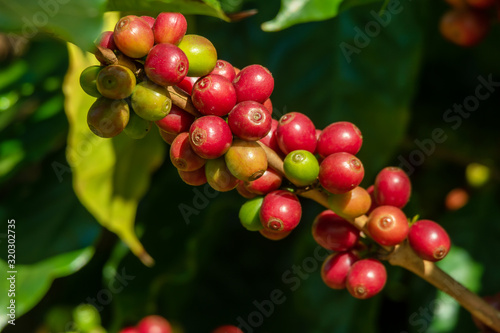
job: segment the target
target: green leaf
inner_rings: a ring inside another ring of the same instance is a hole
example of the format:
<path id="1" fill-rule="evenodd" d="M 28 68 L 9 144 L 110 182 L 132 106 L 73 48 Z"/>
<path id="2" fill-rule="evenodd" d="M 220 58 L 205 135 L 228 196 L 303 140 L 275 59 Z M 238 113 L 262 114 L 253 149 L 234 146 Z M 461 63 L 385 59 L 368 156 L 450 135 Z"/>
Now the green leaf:
<path id="1" fill-rule="evenodd" d="M 85 49 L 89 48 L 101 30 L 102 24 L 102 14 L 106 0 L 66 0 L 48 1 L 26 0 L 24 1 L 2 1 L 2 9 L 0 12 L 0 29 L 6 31 L 12 31 L 7 35 L 11 38 L 16 37 L 22 41 L 26 41 L 35 37 L 41 32 L 53 34 L 62 39 L 76 44 Z"/>
<path id="2" fill-rule="evenodd" d="M 156 13 L 167 11 L 180 12 L 184 14 L 197 14 L 217 17 L 226 21 L 230 21 L 221 8 L 220 2 L 217 0 L 140 0 L 142 1 L 134 0 L 109 0 L 108 2 L 107 9 L 111 11 L 148 11 Z"/>
<path id="3" fill-rule="evenodd" d="M 74 273 L 87 264 L 92 257 L 94 252 L 93 246 L 78 250 L 58 255 L 31 265 L 16 265 L 14 273 L 9 273 L 10 269 L 5 261 L 0 260 L 0 270 L 7 273 L 7 278 L 15 274 L 15 296 L 9 298 L 8 291 L 10 288 L 10 280 L 3 278 L 0 283 L 1 288 L 6 292 L 0 293 L 0 305 L 4 310 L 10 305 L 11 299 L 15 299 L 15 309 L 16 319 L 28 311 L 36 305 L 48 291 L 54 279 L 70 275 Z M 8 324 L 9 317 L 5 315 L 0 317 L 0 330 Z"/>
<path id="4" fill-rule="evenodd" d="M 150 187 L 150 174 L 162 164 L 165 153 L 165 145 L 156 131 L 151 131 L 144 139 L 138 140 L 130 139 L 123 133 L 112 139 L 103 139 L 94 135 L 88 127 L 86 119 L 88 110 L 95 99 L 85 94 L 79 86 L 79 75 L 84 68 L 93 64 L 95 60 L 92 55 L 86 55 L 74 45 L 68 45 L 70 54 L 70 67 L 64 83 L 64 91 L 66 96 L 65 107 L 70 126 L 68 139 L 67 158 L 73 173 L 73 185 L 76 193 L 82 203 L 101 224 L 118 235 L 145 264 L 152 265 L 153 261 L 138 239 L 134 231 L 134 224 L 136 212 L 139 201 Z"/>

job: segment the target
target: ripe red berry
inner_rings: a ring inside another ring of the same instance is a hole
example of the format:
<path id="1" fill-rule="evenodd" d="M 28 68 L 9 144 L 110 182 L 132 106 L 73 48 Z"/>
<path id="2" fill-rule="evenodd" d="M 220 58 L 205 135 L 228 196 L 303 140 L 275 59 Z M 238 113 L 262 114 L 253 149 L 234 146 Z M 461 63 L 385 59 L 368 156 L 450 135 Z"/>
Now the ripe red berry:
<path id="1" fill-rule="evenodd" d="M 145 62 L 144 67 L 146 73 L 150 80 L 160 85 L 167 86 L 176 85 L 182 81 L 188 72 L 189 64 L 187 57 L 181 49 L 172 44 L 163 43 L 156 45 L 150 50 Z"/>
<path id="2" fill-rule="evenodd" d="M 177 106 L 172 104 L 169 114 L 162 119 L 155 121 L 156 125 L 162 130 L 174 134 L 179 134 L 183 132 L 188 132 L 191 125 L 194 121 L 195 117 Z"/>
<path id="3" fill-rule="evenodd" d="M 274 88 L 274 78 L 268 69 L 260 65 L 251 65 L 242 69 L 236 76 L 233 82 L 236 91 L 238 102 L 252 100 L 263 104 L 271 95 Z"/>
<path id="4" fill-rule="evenodd" d="M 294 229 L 300 222 L 302 211 L 300 202 L 295 194 L 284 190 L 277 190 L 267 194 L 264 198 L 261 208 L 260 214 L 261 222 L 264 228 L 272 232 L 279 233 L 288 232 Z"/>
<path id="5" fill-rule="evenodd" d="M 225 116 L 231 111 L 236 104 L 236 94 L 232 83 L 224 77 L 216 74 L 209 74 L 199 79 L 193 87 L 192 94 L 192 101 L 195 107 L 204 115 L 210 115 Z"/>
<path id="6" fill-rule="evenodd" d="M 236 104 L 228 116 L 228 123 L 234 135 L 244 140 L 255 141 L 265 137 L 271 129 L 272 123 L 272 117 L 268 110 L 260 103 L 252 101 L 246 101 Z"/>
<path id="7" fill-rule="evenodd" d="M 278 232 L 274 232 L 264 228 L 263 228 L 259 230 L 259 233 L 264 237 L 270 240 L 272 240 L 276 241 L 281 240 L 287 237 L 291 232 L 291 231 L 284 232 L 282 231 Z"/>
<path id="8" fill-rule="evenodd" d="M 358 153 L 362 145 L 363 139 L 361 132 L 355 125 L 349 122 L 342 121 L 340 122 L 336 122 L 331 124 L 324 129 L 319 137 L 318 142 L 317 151 L 320 156 L 325 157 L 331 154 L 339 152 L 346 152 L 354 155 Z"/>
<path id="9" fill-rule="evenodd" d="M 236 188 L 237 192 L 243 197 L 247 199 L 251 199 L 256 197 L 258 195 L 254 193 L 249 191 L 250 190 L 246 189 L 243 181 L 239 180 L 239 182 Z"/>
<path id="10" fill-rule="evenodd" d="M 137 16 L 129 15 L 120 19 L 115 26 L 113 35 L 114 41 L 118 49 L 127 56 L 134 58 L 141 58 L 147 55 L 154 44 L 154 37 L 153 32 L 147 22 Z"/>
<path id="11" fill-rule="evenodd" d="M 330 210 L 325 210 L 316 217 L 313 223 L 312 232 L 313 237 L 317 243 L 326 249 L 334 251 L 345 251 L 356 245 L 360 236 L 359 230 L 347 221 Z"/>
<path id="12" fill-rule="evenodd" d="M 465 189 L 461 188 L 455 188 L 450 191 L 446 196 L 445 201 L 445 207 L 449 210 L 457 210 L 463 207 L 468 203 L 469 199 L 469 195 Z"/>
<path id="13" fill-rule="evenodd" d="M 271 128 L 270 130 L 265 137 L 261 138 L 259 141 L 273 150 L 279 155 L 283 154 L 280 148 L 279 147 L 277 139 L 277 135 L 276 131 L 278 126 L 278 121 L 274 119 L 273 118 L 271 124 Z"/>
<path id="14" fill-rule="evenodd" d="M 189 141 L 189 132 L 183 132 L 178 135 L 174 140 L 171 145 L 170 150 L 170 158 L 173 165 L 178 169 L 184 171 L 193 171 L 198 169 L 202 167 L 205 163 L 205 159 L 204 159 L 195 153 Z"/>
<path id="15" fill-rule="evenodd" d="M 119 333 L 139 333 L 139 332 L 138 328 L 134 327 L 126 327 L 119 331 Z"/>
<path id="16" fill-rule="evenodd" d="M 205 172 L 205 168 L 203 165 L 202 167 L 196 170 L 192 171 L 183 171 L 178 169 L 178 172 L 181 179 L 187 184 L 193 186 L 199 186 L 204 184 L 207 183 L 207 180 Z"/>
<path id="17" fill-rule="evenodd" d="M 232 141 L 232 134 L 230 129 L 226 122 L 221 118 L 217 116 L 203 116 L 194 121 L 190 128 L 190 141 L 194 151 L 203 158 L 208 159 L 213 159 L 223 155 L 230 148 Z"/>
<path id="18" fill-rule="evenodd" d="M 210 74 L 215 74 L 223 76 L 231 82 L 233 82 L 234 79 L 236 75 L 234 67 L 228 62 L 224 60 L 223 60 L 218 59 L 216 63 L 214 68 Z"/>
<path id="19" fill-rule="evenodd" d="M 321 185 L 328 191 L 333 194 L 342 194 L 350 191 L 359 185 L 363 179 L 364 175 L 364 167 L 360 160 L 355 156 L 344 152 L 339 153 L 335 153 L 328 156 L 321 162 L 320 167 L 319 175 L 318 177 Z"/>
<path id="20" fill-rule="evenodd" d="M 273 106 L 272 102 L 270 98 L 268 98 L 263 104 L 269 112 L 271 115 L 273 112 Z"/>
<path id="21" fill-rule="evenodd" d="M 114 41 L 113 31 L 104 31 L 100 35 L 95 42 L 95 46 L 96 45 L 113 50 L 113 51 L 118 49 Z"/>
<path id="22" fill-rule="evenodd" d="M 178 134 L 174 134 L 166 132 L 160 129 L 159 130 L 160 135 L 165 142 L 170 145 L 171 145 L 173 141 L 177 135 Z"/>
<path id="23" fill-rule="evenodd" d="M 199 79 L 199 77 L 190 77 L 186 76 L 181 82 L 176 85 L 178 87 L 186 92 L 190 95 L 192 94 L 192 92 L 194 85 Z"/>
<path id="24" fill-rule="evenodd" d="M 242 333 L 244 332 L 237 327 L 232 325 L 225 325 L 217 328 L 211 333 Z"/>
<path id="25" fill-rule="evenodd" d="M 389 205 L 402 208 L 406 205 L 409 200 L 411 193 L 411 184 L 410 180 L 406 174 L 401 168 L 395 167 L 387 167 L 379 172 L 375 180 L 374 187 L 374 195 L 378 205 Z"/>
<path id="26" fill-rule="evenodd" d="M 419 220 L 412 225 L 408 234 L 408 240 L 410 245 L 417 255 L 423 259 L 434 262 L 443 259 L 449 251 L 451 244 L 450 238 L 445 230 L 438 224 L 430 220 Z"/>
<path id="27" fill-rule="evenodd" d="M 393 206 L 379 206 L 370 213 L 366 226 L 367 229 L 372 238 L 379 244 L 387 246 L 393 246 L 399 244 L 407 237 L 409 229 L 407 217 L 401 209 Z"/>
<path id="28" fill-rule="evenodd" d="M 282 176 L 278 172 L 271 168 L 268 168 L 261 177 L 253 181 L 247 182 L 244 183 L 244 187 L 248 192 L 259 195 L 264 195 L 273 191 L 277 190 L 281 186 L 282 180 Z"/>
<path id="29" fill-rule="evenodd" d="M 316 136 L 316 129 L 312 121 L 304 114 L 297 112 L 290 112 L 281 117 L 276 131 L 277 135 L 277 141 L 280 148 L 283 153 L 288 154 L 292 151 L 297 150 L 306 150 L 312 153 L 315 153 L 317 141 Z"/>
<path id="30" fill-rule="evenodd" d="M 346 288 L 346 283 L 347 275 L 350 269 L 355 262 L 360 259 L 356 255 L 351 252 L 337 252 L 328 256 L 324 262 L 322 266 L 321 272 L 321 276 L 324 283 L 329 287 L 333 289 L 342 289 Z"/>
<path id="31" fill-rule="evenodd" d="M 163 43 L 168 43 L 176 45 L 180 43 L 186 32 L 187 28 L 187 22 L 184 16 L 180 13 L 167 12 L 163 12 L 158 15 L 152 28 L 154 35 L 154 39 L 156 44 Z"/>
<path id="32" fill-rule="evenodd" d="M 140 16 L 140 18 L 144 20 L 150 27 L 151 28 L 153 28 L 155 22 L 155 18 L 151 17 L 152 16 Z"/>
<path id="33" fill-rule="evenodd" d="M 466 9 L 453 9 L 444 14 L 440 23 L 440 32 L 445 38 L 460 46 L 469 47 L 478 44 L 487 34 L 490 28 L 489 20 L 483 13 Z"/>
<path id="34" fill-rule="evenodd" d="M 346 286 L 349 292 L 353 297 L 361 299 L 366 299 L 374 296 L 380 292 L 385 285 L 387 278 L 387 273 L 384 265 L 380 261 L 373 259 L 361 259 L 354 263 L 348 273 L 346 281 Z"/>
<path id="35" fill-rule="evenodd" d="M 172 333 L 172 329 L 170 323 L 164 318 L 160 316 L 155 315 L 151 315 L 144 318 L 139 322 L 137 326 L 139 333 Z"/>

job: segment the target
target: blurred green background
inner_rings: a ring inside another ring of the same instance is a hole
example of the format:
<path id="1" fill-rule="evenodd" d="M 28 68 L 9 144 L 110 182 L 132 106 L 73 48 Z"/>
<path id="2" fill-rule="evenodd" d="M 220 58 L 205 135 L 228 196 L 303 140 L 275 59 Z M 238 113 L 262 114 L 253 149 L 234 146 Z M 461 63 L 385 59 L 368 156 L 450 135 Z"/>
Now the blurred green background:
<path id="1" fill-rule="evenodd" d="M 354 122 L 364 134 L 364 145 L 359 155 L 366 169 L 365 187 L 372 183 L 377 172 L 386 166 L 414 160 L 412 167 L 403 166 L 412 179 L 413 194 L 405 213 L 438 221 L 447 229 L 455 247 L 440 267 L 481 295 L 499 293 L 500 209 L 499 179 L 500 141 L 497 110 L 500 103 L 498 87 L 466 117 L 446 121 L 446 111 L 474 94 L 482 78 L 500 83 L 499 26 L 496 20 L 487 38 L 476 47 L 464 49 L 445 41 L 438 31 L 439 19 L 449 7 L 442 1 L 400 1 L 400 11 L 384 17 L 389 21 L 347 60 L 341 48 L 344 42 L 356 47 L 355 38 L 374 18 L 384 3 L 371 1 L 283 1 L 283 9 L 275 20 L 263 26 L 270 30 L 288 28 L 273 32 L 263 31 L 260 25 L 274 19 L 281 8 L 278 1 L 113 1 L 105 0 L 57 2 L 58 10 L 24 45 L 13 35 L 26 35 L 26 26 L 43 8 L 36 0 L 1 5 L 0 17 L 0 107 L 0 269 L 7 272 L 7 220 L 16 219 L 17 317 L 15 326 L 7 325 L 1 332 L 66 332 L 71 325 L 73 308 L 83 303 L 95 304 L 108 332 L 116 332 L 126 325 L 134 325 L 147 314 L 160 314 L 173 322 L 178 332 L 208 332 L 219 325 L 262 321 L 253 332 L 367 332 L 476 332 L 469 314 L 425 282 L 403 269 L 388 266 L 389 280 L 384 292 L 371 300 L 355 300 L 345 291 L 330 290 L 320 281 L 320 262 L 310 230 L 312 221 L 322 208 L 314 202 L 303 200 L 303 220 L 297 229 L 287 238 L 276 243 L 244 229 L 238 221 L 238 209 L 245 200 L 232 192 L 220 194 L 186 221 L 179 209 L 180 204 L 193 206 L 194 188 L 183 183 L 165 154 L 168 148 L 154 132 L 140 142 L 117 140 L 122 145 L 111 167 L 121 171 L 118 161 L 131 164 L 143 150 L 153 155 L 148 165 L 138 167 L 146 179 L 125 175 L 111 185 L 134 193 L 138 207 L 134 225 L 144 247 L 157 263 L 152 269 L 144 266 L 115 234 L 102 227 L 77 197 L 73 188 L 75 173 L 65 157 L 76 149 L 88 165 L 98 166 L 104 163 L 93 154 L 102 146 L 91 142 L 90 147 L 68 144 L 68 137 L 75 125 L 68 122 L 68 108 L 79 109 L 79 82 L 65 80 L 70 61 L 66 39 L 86 48 L 102 29 L 102 12 L 109 10 L 135 11 L 155 16 L 161 10 L 179 10 L 188 15 L 189 32 L 204 35 L 217 47 L 219 57 L 238 67 L 256 63 L 269 67 L 275 78 L 275 90 L 272 96 L 275 117 L 294 110 L 307 114 L 319 129 L 339 119 Z M 448 191 L 462 187 L 471 195 L 467 204 L 457 211 L 446 210 L 445 200 Z M 485 183 L 473 186 L 474 179 L 465 175 L 471 162 L 487 166 L 490 174 Z M 269 298 L 273 290 L 283 291 L 284 301 L 267 313 L 257 306 Z M 223 11 L 230 13 L 257 8 L 258 14 L 237 22 L 225 23 Z M 1 328 L 5 326 L 6 284 L 5 280 L 0 284 Z M 431 143 L 433 130 L 443 129 L 447 140 Z M 298 7 L 299 14 L 285 10 Z"/>

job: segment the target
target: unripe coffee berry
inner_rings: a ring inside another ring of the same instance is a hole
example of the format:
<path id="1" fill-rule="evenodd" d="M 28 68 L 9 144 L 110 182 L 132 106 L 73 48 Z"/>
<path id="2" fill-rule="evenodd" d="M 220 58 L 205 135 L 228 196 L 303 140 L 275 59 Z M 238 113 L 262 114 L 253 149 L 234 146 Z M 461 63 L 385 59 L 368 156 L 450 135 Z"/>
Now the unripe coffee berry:
<path id="1" fill-rule="evenodd" d="M 369 193 L 363 188 L 359 186 L 348 192 L 341 194 L 333 194 L 329 196 L 328 201 L 330 209 L 336 213 L 340 216 L 346 219 L 353 219 L 365 214 L 368 212 L 371 206 L 371 198 Z"/>
<path id="2" fill-rule="evenodd" d="M 102 68 L 99 72 L 96 79 L 96 85 L 97 89 L 102 96 L 112 99 L 123 99 L 129 97 L 136 87 L 136 79 L 131 70 L 126 67 L 118 65 L 113 65 Z"/>
<path id="3" fill-rule="evenodd" d="M 127 56 L 133 58 L 141 58 L 147 55 L 154 44 L 154 37 L 153 32 L 147 22 L 139 17 L 133 15 L 129 15 L 120 19 L 115 26 L 113 34 L 114 41 L 119 50 Z"/>
<path id="4" fill-rule="evenodd" d="M 285 176 L 293 183 L 298 186 L 307 186 L 313 184 L 317 179 L 319 172 L 319 164 L 316 158 L 313 154 L 306 150 L 296 150 L 289 153 L 286 157 L 283 164 Z"/>
<path id="5" fill-rule="evenodd" d="M 240 140 L 241 139 L 235 139 L 225 155 L 225 159 L 227 167 L 235 177 L 243 181 L 253 181 L 261 177 L 268 168 L 267 156 L 264 150 L 257 142 Z"/>
<path id="6" fill-rule="evenodd" d="M 189 69 L 187 74 L 188 76 L 201 77 L 210 73 L 215 67 L 217 60 L 217 52 L 213 44 L 206 38 L 202 36 L 191 34 L 189 34 L 184 36 L 184 37 L 178 46 L 186 55 L 189 62 Z"/>

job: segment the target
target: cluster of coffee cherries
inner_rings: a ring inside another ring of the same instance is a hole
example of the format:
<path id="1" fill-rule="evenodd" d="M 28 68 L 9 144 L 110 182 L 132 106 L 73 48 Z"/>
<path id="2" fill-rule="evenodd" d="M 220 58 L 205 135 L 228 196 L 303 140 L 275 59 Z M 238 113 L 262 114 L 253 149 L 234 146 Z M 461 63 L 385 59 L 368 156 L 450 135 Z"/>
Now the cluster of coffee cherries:
<path id="1" fill-rule="evenodd" d="M 150 315 L 143 318 L 136 326 L 123 328 L 119 333 L 170 333 L 174 332 L 172 326 L 168 320 L 161 316 L 157 315 Z M 223 325 L 225 326 L 219 326 L 210 333 L 243 333 L 238 327 L 231 325 Z"/>
<path id="2" fill-rule="evenodd" d="M 490 30 L 492 21 L 498 21 L 500 17 L 499 7 L 500 3 L 498 0 L 444 0 L 453 7 L 442 16 L 440 24 L 440 32 L 445 38 L 458 45 L 466 47 L 473 46 L 477 44 L 484 39 Z"/>

